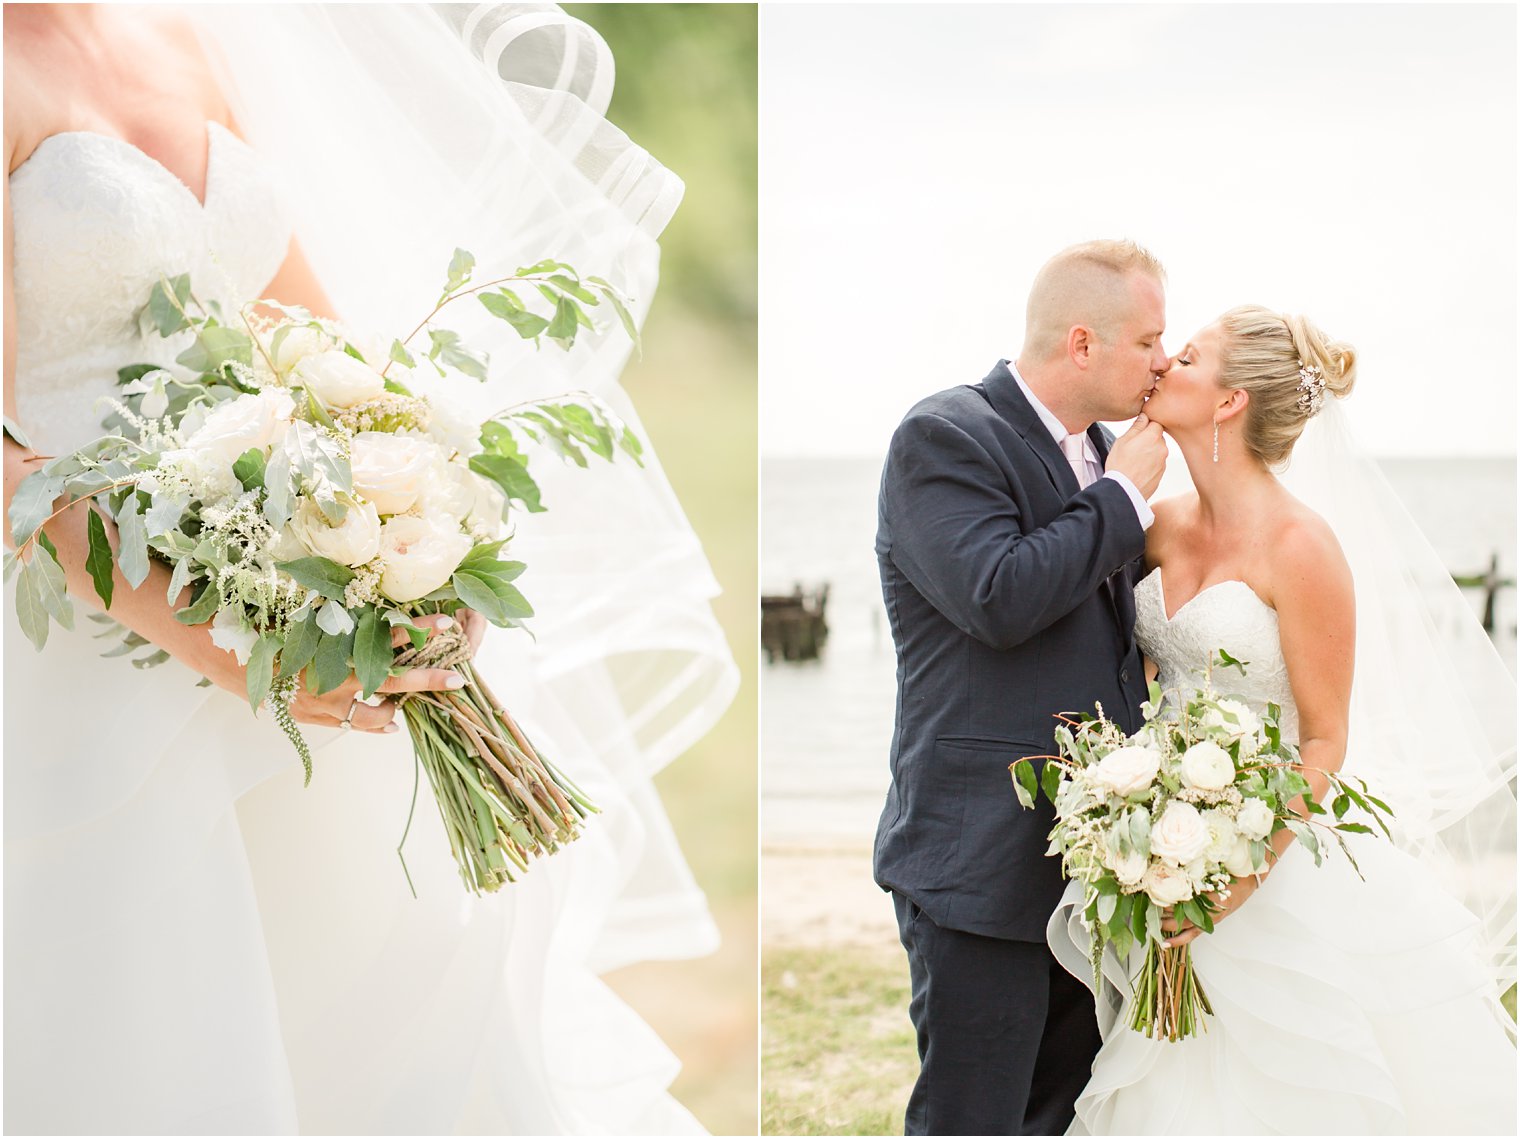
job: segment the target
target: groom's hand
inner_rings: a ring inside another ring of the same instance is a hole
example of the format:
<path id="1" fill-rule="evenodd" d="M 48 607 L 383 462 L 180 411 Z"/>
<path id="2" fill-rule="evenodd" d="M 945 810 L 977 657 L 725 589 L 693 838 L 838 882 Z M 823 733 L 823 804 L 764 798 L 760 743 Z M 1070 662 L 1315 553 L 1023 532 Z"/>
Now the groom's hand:
<path id="1" fill-rule="evenodd" d="M 1166 465 L 1167 450 L 1161 426 L 1151 421 L 1143 413 L 1136 417 L 1131 427 L 1113 444 L 1107 459 L 1106 471 L 1124 474 L 1145 497 L 1149 498 L 1157 489 Z"/>

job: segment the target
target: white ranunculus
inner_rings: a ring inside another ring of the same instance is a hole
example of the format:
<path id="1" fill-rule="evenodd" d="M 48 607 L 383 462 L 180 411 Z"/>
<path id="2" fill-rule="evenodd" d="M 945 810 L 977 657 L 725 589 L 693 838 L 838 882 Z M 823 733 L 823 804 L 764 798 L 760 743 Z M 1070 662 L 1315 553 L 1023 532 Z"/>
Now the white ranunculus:
<path id="1" fill-rule="evenodd" d="M 1209 709 L 1202 718 L 1203 727 L 1222 730 L 1233 736 L 1253 736 L 1260 730 L 1261 722 L 1258 716 L 1245 703 L 1232 699 L 1226 698 L 1217 701 L 1217 707 Z M 1236 722 L 1232 723 L 1224 717 L 1223 712 L 1228 712 L 1234 716 Z"/>
<path id="2" fill-rule="evenodd" d="M 1125 887 L 1133 887 L 1141 882 L 1149 864 L 1149 859 L 1139 853 L 1132 851 L 1126 855 L 1113 857 L 1110 866 L 1120 884 Z"/>
<path id="3" fill-rule="evenodd" d="M 1253 875 L 1256 871 L 1252 861 L 1250 850 L 1250 841 L 1242 834 L 1237 840 L 1228 857 L 1223 860 L 1224 868 L 1238 879 Z"/>
<path id="4" fill-rule="evenodd" d="M 346 409 L 377 398 L 385 393 L 384 379 L 371 367 L 340 350 L 329 350 L 302 358 L 291 371 L 291 380 L 305 387 L 326 407 Z"/>
<path id="5" fill-rule="evenodd" d="M 1121 796 L 1127 796 L 1149 788 L 1160 770 L 1161 755 L 1153 749 L 1137 746 L 1126 746 L 1113 751 L 1088 770 L 1089 778 L 1099 785 Z"/>
<path id="6" fill-rule="evenodd" d="M 1234 847 L 1238 834 L 1235 824 L 1226 812 L 1217 808 L 1202 811 L 1202 817 L 1210 835 L 1210 844 L 1205 853 L 1208 860 L 1220 864 Z"/>
<path id="7" fill-rule="evenodd" d="M 1256 840 L 1264 839 L 1271 831 L 1275 821 L 1275 816 L 1269 805 L 1263 799 L 1248 797 L 1237 813 L 1235 824 L 1238 831 L 1249 839 Z"/>
<path id="8" fill-rule="evenodd" d="M 1189 748 L 1183 755 L 1180 762 L 1180 773 L 1183 783 L 1192 789 L 1211 792 L 1222 790 L 1233 782 L 1235 775 L 1234 763 L 1228 752 L 1211 742 L 1203 741 Z"/>
<path id="9" fill-rule="evenodd" d="M 435 473 L 440 451 L 435 445 L 420 437 L 379 432 L 362 432 L 353 436 L 351 444 L 351 465 L 355 492 L 374 504 L 380 515 L 396 514 L 409 509 L 417 500 L 429 478 Z"/>
<path id="10" fill-rule="evenodd" d="M 1181 867 L 1202 855 L 1210 843 L 1210 832 L 1197 809 L 1191 804 L 1181 800 L 1173 800 L 1166 807 L 1160 818 L 1152 826 L 1150 840 L 1152 854 Z"/>
<path id="11" fill-rule="evenodd" d="M 383 570 L 380 586 L 382 594 L 397 602 L 408 602 L 424 596 L 444 585 L 474 544 L 471 538 L 454 527 L 428 519 L 401 515 L 382 524 L 380 535 L 380 554 Z"/>
<path id="12" fill-rule="evenodd" d="M 1194 896 L 1195 889 L 1185 870 L 1162 863 L 1152 863 L 1146 870 L 1141 883 L 1143 889 L 1158 907 L 1171 907 Z"/>
<path id="13" fill-rule="evenodd" d="M 215 646 L 234 653 L 240 665 L 246 665 L 252 650 L 258 639 L 258 633 L 245 627 L 239 613 L 233 608 L 219 609 L 211 624 L 211 638 Z"/>
<path id="14" fill-rule="evenodd" d="M 289 426 L 295 403 L 287 391 L 272 387 L 254 394 L 246 394 L 221 404 L 208 413 L 198 429 L 184 441 L 184 450 L 194 452 L 201 464 L 218 463 L 230 464 L 249 449 L 265 450 L 282 439 Z"/>
<path id="15" fill-rule="evenodd" d="M 294 326 L 280 338 L 277 350 L 272 348 L 270 354 L 275 369 L 282 375 L 286 374 L 302 360 L 308 357 L 331 350 L 336 342 L 322 330 L 308 326 Z M 271 336 L 270 341 L 272 347 L 274 340 Z"/>
<path id="16" fill-rule="evenodd" d="M 380 548 L 380 520 L 373 504 L 349 500 L 343 521 L 333 526 L 312 499 L 302 499 L 291 520 L 291 526 L 303 545 L 312 553 L 349 567 L 362 565 L 375 557 Z"/>

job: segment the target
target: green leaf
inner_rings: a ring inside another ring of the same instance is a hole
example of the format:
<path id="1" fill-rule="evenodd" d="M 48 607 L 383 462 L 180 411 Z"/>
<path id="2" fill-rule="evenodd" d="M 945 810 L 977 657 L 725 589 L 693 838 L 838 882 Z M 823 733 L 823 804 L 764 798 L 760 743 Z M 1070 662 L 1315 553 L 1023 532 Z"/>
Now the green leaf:
<path id="1" fill-rule="evenodd" d="M 524 339 L 535 339 L 550 325 L 548 320 L 526 309 L 511 290 L 502 289 L 497 293 L 476 294 L 484 307 L 493 315 L 507 323 Z"/>
<path id="2" fill-rule="evenodd" d="M 354 631 L 356 624 L 348 610 L 337 600 L 329 600 L 317 612 L 317 626 L 325 633 L 335 636 L 351 635 Z"/>
<path id="3" fill-rule="evenodd" d="M 1041 787 L 1048 801 L 1054 804 L 1059 790 L 1061 775 L 1060 765 L 1047 761 L 1042 764 L 1041 777 Z"/>
<path id="4" fill-rule="evenodd" d="M 1099 895 L 1097 902 L 1097 919 L 1100 924 L 1107 926 L 1115 916 L 1119 900 L 1117 893 L 1104 893 Z"/>
<path id="5" fill-rule="evenodd" d="M 1332 810 L 1336 819 L 1338 820 L 1343 819 L 1351 803 L 1350 797 L 1343 792 L 1335 797 L 1332 803 Z"/>
<path id="6" fill-rule="evenodd" d="M 428 333 L 432 344 L 428 359 L 437 360 L 441 359 L 442 363 L 482 382 L 488 378 L 488 357 L 486 353 L 470 348 L 463 343 L 458 334 L 447 330 L 429 329 Z"/>
<path id="7" fill-rule="evenodd" d="M 213 372 L 229 360 L 251 366 L 253 349 L 251 338 L 241 329 L 220 326 L 199 328 L 195 343 L 179 354 L 175 361 L 198 373 Z"/>
<path id="8" fill-rule="evenodd" d="M 595 306 L 599 303 L 596 295 L 582 286 L 576 281 L 566 276 L 557 274 L 549 278 L 551 284 L 583 303 Z"/>
<path id="9" fill-rule="evenodd" d="M 145 580 L 149 570 L 146 529 L 137 494 L 132 494 L 126 499 L 116 517 L 118 533 L 118 562 L 124 578 L 134 590 Z"/>
<path id="10" fill-rule="evenodd" d="M 469 607 L 478 611 L 494 625 L 505 626 L 533 614 L 532 608 L 517 589 L 501 579 L 464 571 L 456 570 L 451 579 L 457 595 Z"/>
<path id="11" fill-rule="evenodd" d="M 49 618 L 55 619 L 66 628 L 72 628 L 72 608 L 65 595 L 65 579 L 61 567 L 54 556 L 46 547 L 39 545 L 33 547 L 32 556 L 21 566 L 16 585 L 17 618 L 24 633 L 39 651 L 45 646 L 49 630 Z"/>
<path id="12" fill-rule="evenodd" d="M 546 335 L 567 350 L 572 346 L 579 327 L 578 310 L 573 300 L 562 295 L 556 298 L 555 314 L 546 330 Z"/>
<path id="13" fill-rule="evenodd" d="M 280 653 L 278 679 L 284 679 L 299 674 L 311 661 L 321 638 L 321 633 L 316 623 L 316 615 L 314 609 L 290 626 Z"/>
<path id="14" fill-rule="evenodd" d="M 1218 660 L 1221 665 L 1225 667 L 1234 667 L 1238 669 L 1242 675 L 1245 675 L 1246 669 L 1249 663 L 1238 660 L 1222 649 L 1218 649 Z"/>
<path id="15" fill-rule="evenodd" d="M 369 698 L 388 677 L 393 655 L 390 639 L 390 626 L 373 606 L 367 606 L 360 617 L 355 637 L 354 654 L 354 670 L 361 686 L 363 698 Z"/>
<path id="16" fill-rule="evenodd" d="M 153 496 L 151 505 L 146 512 L 144 518 L 145 533 L 152 538 L 177 529 L 182 518 L 190 503 L 189 495 L 184 493 L 175 494 L 161 492 Z"/>
<path id="17" fill-rule="evenodd" d="M 509 501 L 520 502 L 529 513 L 543 512 L 545 508 L 541 505 L 539 489 L 522 462 L 500 455 L 485 453 L 470 457 L 469 469 L 496 483 Z"/>
<path id="18" fill-rule="evenodd" d="M 114 557 L 102 516 L 92 503 L 86 508 L 87 518 L 88 551 L 86 567 L 92 578 L 96 592 L 108 611 L 111 605 L 114 582 Z"/>
<path id="19" fill-rule="evenodd" d="M 1352 822 L 1336 824 L 1334 830 L 1347 833 L 1354 833 L 1369 834 L 1373 833 L 1372 828 L 1364 824 Z"/>
<path id="20" fill-rule="evenodd" d="M 44 470 L 38 470 L 26 476 L 18 485 L 11 502 L 10 517 L 12 535 L 17 547 L 21 546 L 53 512 L 55 500 L 62 495 L 66 479 L 62 476 L 50 474 Z"/>
<path id="21" fill-rule="evenodd" d="M 1021 805 L 1026 808 L 1033 808 L 1037 784 L 1032 762 L 1028 760 L 1020 760 L 1010 766 L 1014 777 L 1016 795 Z"/>
<path id="22" fill-rule="evenodd" d="M 345 591 L 356 575 L 352 569 L 322 557 L 313 556 L 276 564 L 277 568 L 288 574 L 300 584 L 326 598 L 341 602 Z"/>
<path id="23" fill-rule="evenodd" d="M 529 266 L 519 268 L 516 275 L 522 277 L 558 271 L 564 271 L 575 275 L 575 270 L 567 264 L 551 259 L 545 259 Z"/>
<path id="24" fill-rule="evenodd" d="M 1147 909 L 1149 905 L 1149 897 L 1141 892 L 1130 896 L 1134 899 L 1130 920 L 1131 932 L 1137 941 L 1145 937 L 1147 925 Z"/>
<path id="25" fill-rule="evenodd" d="M 151 288 L 148 302 L 139 318 L 141 326 L 155 328 L 161 336 L 168 337 L 188 327 L 190 323 L 185 313 L 185 307 L 190 295 L 190 282 L 188 274 L 181 274 L 169 279 L 161 278 Z"/>
<path id="26" fill-rule="evenodd" d="M 443 290 L 443 295 L 448 296 L 468 282 L 475 266 L 475 259 L 471 253 L 461 248 L 456 248 L 449 264 L 447 280 Z"/>
<path id="27" fill-rule="evenodd" d="M 272 666 L 279 647 L 279 639 L 271 635 L 263 635 L 254 643 L 246 669 L 247 691 L 250 705 L 256 713 L 268 693 L 272 682 Z"/>
<path id="28" fill-rule="evenodd" d="M 415 359 L 400 340 L 393 340 L 388 354 L 391 360 L 408 368 L 413 368 L 417 365 Z"/>
<path id="29" fill-rule="evenodd" d="M 1314 858 L 1316 866 L 1320 865 L 1322 858 L 1319 842 L 1311 827 L 1306 823 L 1295 820 L 1287 820 L 1286 824 L 1295 836 L 1310 852 Z"/>
<path id="30" fill-rule="evenodd" d="M 349 663 L 355 635 L 351 632 L 343 635 L 322 637 L 314 655 L 311 679 L 312 691 L 319 695 L 338 687 L 347 679 L 351 672 Z"/>
<path id="31" fill-rule="evenodd" d="M 31 449 L 32 445 L 22 430 L 8 417 L 0 417 L 0 423 L 3 423 L 3 434 L 11 438 L 19 445 L 24 448 Z"/>
<path id="32" fill-rule="evenodd" d="M 211 619 L 218 609 L 220 599 L 218 587 L 208 578 L 199 592 L 189 606 L 176 612 L 176 618 L 180 623 L 190 626 L 200 625 Z"/>
<path id="33" fill-rule="evenodd" d="M 119 386 L 124 386 L 150 373 L 162 370 L 161 365 L 149 364 L 136 364 L 117 369 L 117 382 Z"/>
<path id="34" fill-rule="evenodd" d="M 259 489 L 263 487 L 266 459 L 261 449 L 249 448 L 233 463 L 233 472 L 245 490 Z"/>
<path id="35" fill-rule="evenodd" d="M 292 469 L 290 455 L 283 447 L 277 447 L 271 453 L 264 472 L 265 500 L 262 513 L 264 517 L 277 532 L 290 520 L 292 512 L 291 493 Z"/>

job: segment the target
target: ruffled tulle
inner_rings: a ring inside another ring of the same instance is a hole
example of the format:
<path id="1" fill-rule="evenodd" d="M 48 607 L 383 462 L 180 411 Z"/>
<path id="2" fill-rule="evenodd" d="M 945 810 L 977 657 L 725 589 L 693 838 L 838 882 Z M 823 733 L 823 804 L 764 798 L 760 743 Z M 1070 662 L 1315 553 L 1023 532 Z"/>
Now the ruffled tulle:
<path id="1" fill-rule="evenodd" d="M 1192 945 L 1195 969 L 1214 1010 L 1203 1035 L 1176 1043 L 1154 1041 L 1128 1028 L 1127 981 L 1110 953 L 1098 1006 L 1104 1040 L 1070 1134 L 1515 1134 L 1515 1054 L 1493 986 L 1474 949 L 1478 922 L 1416 861 L 1386 843 L 1368 840 L 1354 847 L 1365 883 L 1337 853 L 1316 869 L 1309 853 L 1296 843 L 1240 909 Z M 1070 972 L 1092 985 L 1088 935 L 1080 920 L 1080 888 L 1073 883 L 1047 928 L 1051 948 Z"/>

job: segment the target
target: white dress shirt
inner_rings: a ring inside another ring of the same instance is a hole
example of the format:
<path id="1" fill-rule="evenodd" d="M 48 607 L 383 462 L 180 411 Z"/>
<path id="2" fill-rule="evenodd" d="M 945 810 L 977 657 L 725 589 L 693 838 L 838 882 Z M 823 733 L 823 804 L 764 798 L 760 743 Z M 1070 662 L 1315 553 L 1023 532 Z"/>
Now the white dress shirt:
<path id="1" fill-rule="evenodd" d="M 1124 489 L 1132 504 L 1143 529 L 1148 529 L 1154 521 L 1154 515 L 1143 496 L 1127 476 L 1117 471 L 1105 472 L 1093 443 L 1084 433 L 1082 441 L 1087 477 L 1078 476 L 1078 481 L 1084 488 L 1099 477 L 1114 479 Z M 1059 450 L 1068 435 L 1064 425 L 1033 393 L 1018 371 L 1014 363 L 1010 362 L 1008 367 L 1021 390 L 1054 440 Z"/>

